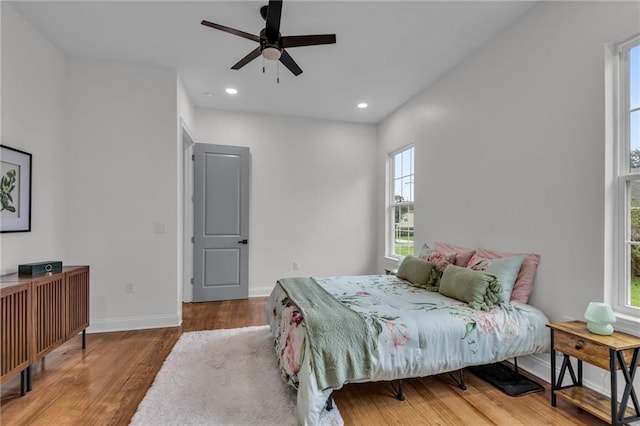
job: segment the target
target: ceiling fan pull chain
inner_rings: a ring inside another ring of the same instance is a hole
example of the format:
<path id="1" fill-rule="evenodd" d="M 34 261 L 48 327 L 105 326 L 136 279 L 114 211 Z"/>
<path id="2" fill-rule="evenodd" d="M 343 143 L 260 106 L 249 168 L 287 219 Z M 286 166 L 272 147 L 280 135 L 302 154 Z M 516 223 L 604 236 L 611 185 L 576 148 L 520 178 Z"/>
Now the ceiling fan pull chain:
<path id="1" fill-rule="evenodd" d="M 264 56 L 262 56 L 263 65 L 262 67 L 262 71 L 264 75 L 265 72 L 265 60 Z"/>
<path id="2" fill-rule="evenodd" d="M 277 84 L 279 84 L 279 61 L 277 64 Z"/>

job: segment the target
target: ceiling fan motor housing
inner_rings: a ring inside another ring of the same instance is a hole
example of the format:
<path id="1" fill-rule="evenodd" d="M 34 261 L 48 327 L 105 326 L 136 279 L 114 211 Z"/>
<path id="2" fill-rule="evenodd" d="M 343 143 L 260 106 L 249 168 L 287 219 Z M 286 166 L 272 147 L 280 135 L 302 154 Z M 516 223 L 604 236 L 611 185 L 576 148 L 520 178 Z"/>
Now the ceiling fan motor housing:
<path id="1" fill-rule="evenodd" d="M 269 60 L 277 60 L 280 58 L 283 49 L 281 43 L 280 37 L 280 33 L 272 31 L 268 27 L 260 31 L 260 40 L 261 52 L 264 57 Z"/>

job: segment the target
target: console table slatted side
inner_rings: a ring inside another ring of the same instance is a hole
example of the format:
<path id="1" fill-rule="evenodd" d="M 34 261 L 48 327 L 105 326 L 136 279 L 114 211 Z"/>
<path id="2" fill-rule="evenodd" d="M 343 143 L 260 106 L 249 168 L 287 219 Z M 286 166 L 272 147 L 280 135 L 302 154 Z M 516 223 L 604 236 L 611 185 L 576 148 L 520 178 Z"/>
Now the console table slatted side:
<path id="1" fill-rule="evenodd" d="M 30 366 L 58 346 L 82 332 L 82 348 L 86 346 L 86 329 L 89 325 L 89 307 L 90 271 L 89 266 L 66 266 L 61 272 L 38 276 L 26 276 L 15 273 L 0 276 L 0 339 L 1 345 L 0 368 L 1 372 L 0 384 L 19 373 L 22 373 L 22 395 L 31 388 Z"/>
<path id="2" fill-rule="evenodd" d="M 8 378 L 23 370 L 30 364 L 31 330 L 30 285 L 27 283 L 17 285 L 7 289 L 2 289 L 3 294 L 0 298 L 0 306 L 2 322 L 0 326 L 0 340 L 2 343 L 2 349 L 1 370 L 2 383 Z"/>
<path id="3" fill-rule="evenodd" d="M 67 306 L 72 306 L 76 309 L 66 309 L 67 316 L 66 321 L 66 332 L 65 339 L 67 340 L 76 335 L 89 326 L 89 269 L 83 269 L 67 273 L 66 292 L 66 302 Z"/>

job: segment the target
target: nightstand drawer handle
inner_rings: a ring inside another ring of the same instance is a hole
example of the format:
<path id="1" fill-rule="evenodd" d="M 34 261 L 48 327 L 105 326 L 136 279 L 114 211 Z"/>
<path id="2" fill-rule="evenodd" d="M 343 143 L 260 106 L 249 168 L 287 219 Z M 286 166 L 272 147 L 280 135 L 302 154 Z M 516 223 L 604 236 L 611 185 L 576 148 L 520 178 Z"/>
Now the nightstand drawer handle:
<path id="1" fill-rule="evenodd" d="M 578 340 L 575 346 L 576 351 L 577 350 L 581 350 L 584 346 L 584 343 L 586 343 L 582 340 Z"/>

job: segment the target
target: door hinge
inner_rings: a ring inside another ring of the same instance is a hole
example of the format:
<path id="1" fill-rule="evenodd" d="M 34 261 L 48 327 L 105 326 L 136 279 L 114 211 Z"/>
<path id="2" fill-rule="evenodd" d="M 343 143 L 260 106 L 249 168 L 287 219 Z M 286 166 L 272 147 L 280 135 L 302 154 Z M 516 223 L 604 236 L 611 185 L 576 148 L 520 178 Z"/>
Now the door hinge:
<path id="1" fill-rule="evenodd" d="M 191 242 L 194 243 L 195 241 L 194 242 L 194 237 L 191 237 Z"/>
<path id="2" fill-rule="evenodd" d="M 194 278 L 191 278 L 190 281 L 191 285 L 195 284 L 194 283 Z"/>
<path id="3" fill-rule="evenodd" d="M 192 156 L 192 161 L 195 161 L 195 156 L 193 153 L 192 155 L 191 158 Z"/>
<path id="4" fill-rule="evenodd" d="M 191 197 L 191 201 L 194 202 L 195 202 L 195 197 L 193 194 Z"/>

